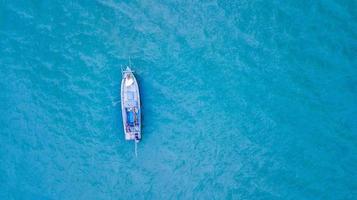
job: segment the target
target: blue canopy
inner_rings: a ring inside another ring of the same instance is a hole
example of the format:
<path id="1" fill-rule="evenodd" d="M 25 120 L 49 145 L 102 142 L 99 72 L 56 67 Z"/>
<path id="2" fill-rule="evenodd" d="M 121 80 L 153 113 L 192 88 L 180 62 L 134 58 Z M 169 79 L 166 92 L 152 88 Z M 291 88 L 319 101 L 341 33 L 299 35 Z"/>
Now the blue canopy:
<path id="1" fill-rule="evenodd" d="M 131 110 L 132 111 L 127 111 L 127 121 L 130 126 L 133 126 L 134 124 L 134 115 L 135 115 L 133 111 Z"/>

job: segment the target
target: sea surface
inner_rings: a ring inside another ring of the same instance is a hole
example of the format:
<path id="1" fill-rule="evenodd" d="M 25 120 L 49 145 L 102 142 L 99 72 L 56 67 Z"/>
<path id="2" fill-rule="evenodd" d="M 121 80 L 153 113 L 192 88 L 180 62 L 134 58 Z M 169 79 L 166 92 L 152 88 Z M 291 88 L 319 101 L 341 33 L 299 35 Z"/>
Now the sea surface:
<path id="1" fill-rule="evenodd" d="M 271 1 L 253 0 L 204 0 L 198 1 L 164 0 L 123 1 L 115 0 L 13 1 L 0 0 L 0 199 L 54 199 L 94 200 L 119 199 L 195 199 L 300 200 L 304 199 L 339 200 L 357 200 L 357 2 L 353 0 L 333 0 L 315 1 L 303 0 Z M 138 158 L 134 153 L 134 143 L 124 140 L 120 106 L 121 67 L 128 64 L 130 59 L 141 89 L 143 121 L 143 139 L 138 146 Z"/>

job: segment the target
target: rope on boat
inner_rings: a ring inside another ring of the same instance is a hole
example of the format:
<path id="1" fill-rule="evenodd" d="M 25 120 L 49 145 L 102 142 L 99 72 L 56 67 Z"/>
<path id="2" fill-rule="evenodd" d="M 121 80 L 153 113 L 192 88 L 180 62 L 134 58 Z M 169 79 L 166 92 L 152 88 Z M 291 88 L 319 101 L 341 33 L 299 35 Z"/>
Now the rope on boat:
<path id="1" fill-rule="evenodd" d="M 137 145 L 138 141 L 136 139 L 135 141 L 135 155 L 137 158 Z"/>

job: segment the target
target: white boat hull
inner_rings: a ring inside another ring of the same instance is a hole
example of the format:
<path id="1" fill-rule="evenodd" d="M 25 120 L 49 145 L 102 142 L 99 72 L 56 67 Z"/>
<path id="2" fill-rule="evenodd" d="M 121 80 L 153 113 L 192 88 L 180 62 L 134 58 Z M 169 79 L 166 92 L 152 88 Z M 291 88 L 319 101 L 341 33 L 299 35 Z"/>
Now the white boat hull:
<path id="1" fill-rule="evenodd" d="M 121 105 L 123 122 L 123 126 L 126 140 L 135 140 L 137 143 L 141 138 L 141 118 L 140 97 L 138 84 L 134 75 L 128 66 L 127 69 L 123 72 L 123 76 L 121 84 Z"/>

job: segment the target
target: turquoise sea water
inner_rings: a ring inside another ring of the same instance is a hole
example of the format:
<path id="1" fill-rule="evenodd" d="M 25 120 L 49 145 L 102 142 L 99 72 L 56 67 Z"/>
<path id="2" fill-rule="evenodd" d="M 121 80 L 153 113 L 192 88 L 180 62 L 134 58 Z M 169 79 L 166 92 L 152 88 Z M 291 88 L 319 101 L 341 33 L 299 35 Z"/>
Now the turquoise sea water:
<path id="1" fill-rule="evenodd" d="M 309 1 L 305 0 L 277 1 L 163 1 L 123 1 L 103 0 L 81 1 L 2 1 L 0 8 L 0 199 L 284 199 L 357 199 L 357 61 L 357 23 L 356 0 Z M 130 56 L 140 85 L 143 108 L 143 139 L 138 148 L 138 157 L 134 157 L 134 143 L 124 141 L 120 112 L 119 93 L 121 77 L 120 66 L 127 64 Z"/>

